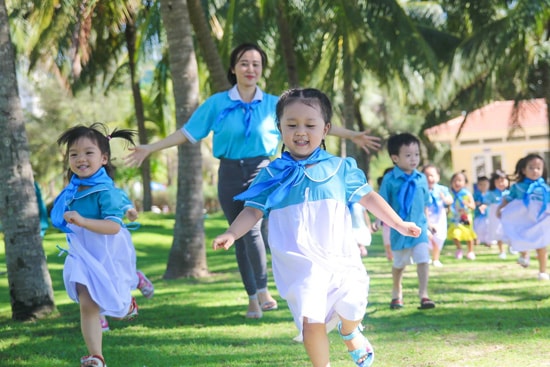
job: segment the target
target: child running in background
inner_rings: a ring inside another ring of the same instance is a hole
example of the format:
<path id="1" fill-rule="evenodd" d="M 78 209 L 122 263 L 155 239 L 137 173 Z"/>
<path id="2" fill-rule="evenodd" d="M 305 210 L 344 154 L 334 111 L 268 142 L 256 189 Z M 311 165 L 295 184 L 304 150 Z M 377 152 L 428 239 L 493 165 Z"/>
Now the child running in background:
<path id="1" fill-rule="evenodd" d="M 393 261 L 393 255 L 391 250 L 390 237 L 390 227 L 385 225 L 380 219 L 376 218 L 376 220 L 372 224 L 372 232 L 377 232 L 380 228 L 382 232 L 382 238 L 386 257 L 388 261 Z M 384 175 L 391 171 L 394 167 L 387 167 L 384 171 L 382 176 L 377 178 L 377 184 L 379 189 L 380 189 Z"/>
<path id="2" fill-rule="evenodd" d="M 402 283 L 403 276 L 406 266 L 411 264 L 411 260 L 416 264 L 418 283 L 418 294 L 420 301 L 420 309 L 430 309 L 435 307 L 435 303 L 428 297 L 429 263 L 430 257 L 428 245 L 429 240 L 428 236 L 427 209 L 429 202 L 429 191 L 426 177 L 416 169 L 420 161 L 420 141 L 414 135 L 407 133 L 390 136 L 387 143 L 388 152 L 394 164 L 394 168 L 384 176 L 380 190 L 380 194 L 398 214 L 400 218 L 406 221 L 412 221 L 422 229 L 421 235 L 415 238 L 406 236 L 395 230 L 391 230 L 390 235 L 391 248 L 393 253 L 392 278 L 393 282 L 390 309 L 399 309 L 403 307 Z"/>
<path id="3" fill-rule="evenodd" d="M 539 264 L 538 280 L 550 280 L 547 271 L 547 247 L 550 243 L 550 188 L 546 183 L 547 175 L 543 158 L 537 154 L 530 154 L 518 161 L 515 172 L 516 182 L 511 186 L 509 195 L 505 196 L 497 210 L 497 216 L 501 218 L 502 227 L 505 235 L 514 250 L 522 252 L 520 256 L 523 260 L 528 259 L 528 250 L 536 250 Z"/>
<path id="4" fill-rule="evenodd" d="M 361 332 L 361 323 L 366 309 L 369 278 L 357 250 L 357 244 L 353 235 L 349 205 L 358 202 L 386 223 L 405 235 L 420 236 L 420 228 L 413 223 L 401 220 L 382 198 L 367 184 L 365 174 L 357 167 L 354 158 L 342 158 L 331 155 L 324 150 L 324 138 L 331 127 L 332 107 L 326 95 L 315 89 L 292 89 L 282 94 L 276 106 L 276 118 L 283 140 L 282 157 L 273 161 L 259 173 L 247 191 L 234 198 L 245 201 L 244 208 L 226 232 L 216 237 L 213 243 L 213 249 L 228 249 L 263 216 L 267 216 L 274 277 L 280 295 L 287 301 L 307 353 L 314 367 L 330 366 L 328 332 L 338 323 L 338 330 L 357 366 L 370 366 L 375 358 L 371 345 Z"/>
<path id="5" fill-rule="evenodd" d="M 368 253 L 366 247 L 370 246 L 372 240 L 371 229 L 371 224 L 370 219 L 368 213 L 364 207 L 358 203 L 352 204 L 350 209 L 352 218 L 352 229 L 357 242 L 361 257 L 366 257 Z"/>
<path id="6" fill-rule="evenodd" d="M 440 254 L 447 236 L 447 217 L 446 208 L 453 203 L 453 198 L 450 193 L 448 187 L 439 184 L 440 178 L 440 172 L 439 168 L 432 164 L 428 164 L 423 167 L 423 172 L 427 179 L 429 192 L 428 221 L 430 246 L 432 250 L 432 264 L 437 267 L 441 267 Z"/>
<path id="7" fill-rule="evenodd" d="M 478 177 L 476 186 L 477 188 L 474 192 L 474 198 L 475 204 L 473 228 L 477 238 L 475 244 L 480 244 L 489 247 L 492 239 L 489 236 L 489 223 L 487 199 L 486 199 L 489 192 L 490 184 L 489 178 L 485 176 Z"/>
<path id="8" fill-rule="evenodd" d="M 465 188 L 468 181 L 464 172 L 455 172 L 451 178 L 451 191 L 453 198 L 453 202 L 450 207 L 448 218 L 449 218 L 449 225 L 447 237 L 452 239 L 457 249 L 455 256 L 458 259 L 463 259 L 462 242 L 466 242 L 467 246 L 467 259 L 471 260 L 475 260 L 474 245 L 476 238 L 476 234 L 473 228 L 472 218 L 475 207 L 475 202 L 470 191 Z"/>
<path id="9" fill-rule="evenodd" d="M 114 168 L 111 162 L 110 139 L 121 138 L 132 144 L 134 132 L 129 130 L 115 130 L 108 134 L 106 128 L 97 122 L 89 127 L 77 126 L 66 131 L 57 139 L 58 145 L 67 145 L 66 155 L 69 167 L 68 174 L 69 183 L 55 200 L 51 214 L 52 224 L 66 233 L 69 249 L 63 271 L 64 283 L 69 297 L 80 305 L 81 330 L 89 355 L 80 358 L 81 367 L 106 367 L 102 351 L 102 329 L 98 321 L 100 314 L 121 318 L 130 319 L 138 315 L 138 307 L 130 292 L 136 287 L 136 255 L 129 232 L 124 226 L 122 220 L 124 214 L 122 197 L 113 182 Z"/>
<path id="10" fill-rule="evenodd" d="M 500 218 L 497 217 L 497 210 L 502 201 L 502 198 L 507 196 L 509 193 L 509 181 L 506 173 L 500 170 L 498 170 L 491 175 L 489 191 L 486 197 L 486 203 L 488 207 L 488 237 L 491 245 L 496 242 L 499 252 L 499 259 L 506 259 L 507 255 L 504 249 L 504 235 Z"/>

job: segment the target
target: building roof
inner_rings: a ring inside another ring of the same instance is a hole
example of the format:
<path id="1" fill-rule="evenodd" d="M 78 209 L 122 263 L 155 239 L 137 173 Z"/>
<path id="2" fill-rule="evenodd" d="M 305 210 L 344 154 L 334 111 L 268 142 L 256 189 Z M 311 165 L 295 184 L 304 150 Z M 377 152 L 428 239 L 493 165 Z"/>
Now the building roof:
<path id="1" fill-rule="evenodd" d="M 544 99 L 532 99 L 518 102 L 518 108 L 514 109 L 515 101 L 495 101 L 483 107 L 470 112 L 466 117 L 466 121 L 461 131 L 460 136 L 465 138 L 469 136 L 493 134 L 497 135 L 508 134 L 513 126 L 519 126 L 521 130 L 533 130 L 548 134 L 548 129 L 547 106 Z M 433 140 L 447 140 L 452 137 L 454 139 L 461 125 L 464 121 L 464 116 L 459 116 L 441 124 L 425 130 L 425 134 Z"/>

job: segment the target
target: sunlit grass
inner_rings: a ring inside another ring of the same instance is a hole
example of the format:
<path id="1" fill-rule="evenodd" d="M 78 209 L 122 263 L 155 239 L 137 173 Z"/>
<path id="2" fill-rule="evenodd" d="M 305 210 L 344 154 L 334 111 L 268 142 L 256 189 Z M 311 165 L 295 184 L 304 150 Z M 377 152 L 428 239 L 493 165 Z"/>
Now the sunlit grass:
<path id="1" fill-rule="evenodd" d="M 508 260 L 499 260 L 496 249 L 479 248 L 477 261 L 454 260 L 451 245 L 443 253 L 444 268 L 431 268 L 430 295 L 437 303 L 436 310 L 418 311 L 416 272 L 413 266 L 408 268 L 404 281 L 404 310 L 392 311 L 387 308 L 391 297 L 391 266 L 384 257 L 380 239 L 377 233 L 365 262 L 371 277 L 369 304 L 365 319 L 366 333 L 376 349 L 376 366 L 439 366 L 443 367 L 550 366 L 550 282 L 537 282 L 536 260 L 528 270 L 519 267 L 511 255 Z M 142 228 L 133 234 L 138 257 L 138 265 L 155 283 L 155 296 L 149 300 L 137 296 L 141 314 L 134 322 L 110 321 L 111 331 L 104 335 L 104 353 L 109 366 L 163 367 L 170 366 L 308 366 L 309 362 L 302 346 L 291 340 L 297 333 L 284 300 L 279 299 L 280 310 L 266 313 L 261 320 L 245 320 L 247 300 L 237 269 L 233 251 L 210 251 L 211 238 L 227 226 L 221 215 L 211 215 L 205 220 L 208 266 L 212 276 L 198 279 L 163 280 L 169 250 L 172 243 L 173 217 L 149 214 L 141 217 Z M 44 245 L 55 293 L 57 311 L 46 319 L 35 322 L 23 323 L 12 321 L 5 263 L 4 248 L 0 251 L 0 365 L 6 367 L 19 366 L 76 366 L 80 357 L 87 353 L 80 333 L 78 306 L 67 298 L 62 281 L 63 257 L 58 257 L 57 244 L 65 246 L 64 236 L 51 230 L 45 238 Z M 332 366 L 341 367 L 353 365 L 336 332 L 330 333 Z"/>

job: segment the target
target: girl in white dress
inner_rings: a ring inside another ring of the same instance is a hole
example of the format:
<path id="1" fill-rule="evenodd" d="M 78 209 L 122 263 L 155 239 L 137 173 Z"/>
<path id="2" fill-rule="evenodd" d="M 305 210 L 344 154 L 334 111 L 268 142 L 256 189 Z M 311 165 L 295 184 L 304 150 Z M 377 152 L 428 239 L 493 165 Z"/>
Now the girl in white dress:
<path id="1" fill-rule="evenodd" d="M 433 164 L 428 164 L 423 167 L 423 172 L 427 179 L 430 196 L 430 205 L 428 208 L 428 224 L 430 231 L 429 237 L 432 254 L 432 264 L 437 267 L 441 267 L 440 254 L 447 236 L 447 207 L 453 203 L 453 198 L 448 187 L 439 184 L 440 178 L 440 169 Z"/>
<path id="2" fill-rule="evenodd" d="M 362 334 L 361 322 L 367 306 L 368 276 L 357 250 L 357 244 L 353 235 L 349 205 L 357 201 L 371 211 L 385 223 L 405 235 L 418 236 L 421 230 L 413 223 L 404 222 L 378 194 L 367 184 L 365 174 L 357 167 L 354 158 L 338 158 L 320 149 L 330 128 L 332 108 L 326 95 L 315 89 L 293 89 L 284 93 L 278 101 L 276 110 L 277 124 L 283 139 L 283 154 L 261 171 L 247 191 L 234 198 L 245 201 L 245 207 L 226 232 L 214 239 L 213 249 L 227 249 L 264 215 L 269 217 L 269 240 L 272 256 L 274 278 L 280 295 L 287 301 L 307 353 L 313 366 L 330 366 L 328 332 L 338 324 L 338 330 L 357 366 L 370 366 L 374 358 L 372 346 Z"/>
<path id="3" fill-rule="evenodd" d="M 528 250 L 536 250 L 539 266 L 539 280 L 548 280 L 549 276 L 547 272 L 547 247 L 550 243 L 550 188 L 546 183 L 546 173 L 544 159 L 539 154 L 530 154 L 519 160 L 516 166 L 516 172 L 517 182 L 511 186 L 509 195 L 503 198 L 501 203 L 497 210 L 497 216 L 501 218 L 502 228 L 513 249 L 521 252 L 519 263 L 528 263 Z"/>
<path id="4" fill-rule="evenodd" d="M 487 194 L 485 198 L 488 215 L 488 236 L 490 245 L 496 242 L 498 247 L 500 259 L 506 259 L 506 252 L 504 249 L 505 238 L 500 218 L 497 217 L 496 213 L 498 208 L 502 201 L 502 198 L 508 196 L 509 192 L 509 182 L 508 177 L 505 172 L 498 170 L 491 175 L 489 192 Z"/>
<path id="5" fill-rule="evenodd" d="M 77 126 L 66 131 L 58 139 L 58 144 L 67 146 L 66 155 L 69 167 L 68 173 L 69 183 L 55 200 L 51 215 L 53 225 L 66 233 L 69 248 L 63 271 L 64 282 L 69 297 L 80 305 L 81 330 L 89 354 L 81 358 L 81 367 L 106 367 L 102 352 L 102 330 L 99 321 L 100 314 L 120 318 L 134 318 L 138 309 L 131 292 L 139 282 L 136 273 L 136 254 L 129 232 L 123 225 L 124 206 L 123 197 L 115 186 L 112 177 L 115 170 L 111 163 L 110 142 L 111 138 L 122 138 L 133 144 L 133 132 L 129 130 L 114 130 L 109 136 L 98 130 L 105 127 L 100 124 L 94 124 L 89 127 Z"/>

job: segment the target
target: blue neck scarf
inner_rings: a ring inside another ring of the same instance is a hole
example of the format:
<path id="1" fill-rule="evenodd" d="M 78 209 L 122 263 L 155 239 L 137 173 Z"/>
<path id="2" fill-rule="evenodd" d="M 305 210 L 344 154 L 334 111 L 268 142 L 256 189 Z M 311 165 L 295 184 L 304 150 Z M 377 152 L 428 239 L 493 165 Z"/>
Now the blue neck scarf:
<path id="1" fill-rule="evenodd" d="M 523 202 L 526 207 L 528 207 L 530 200 L 530 195 L 532 195 L 537 188 L 540 188 L 542 192 L 542 205 L 540 210 L 538 214 L 538 217 L 544 213 L 547 207 L 547 203 L 549 200 L 549 192 L 546 187 L 544 179 L 542 177 L 536 180 L 533 180 L 526 178 L 522 181 L 528 185 L 527 189 L 523 197 Z"/>
<path id="2" fill-rule="evenodd" d="M 238 108 L 243 108 L 245 113 L 244 112 L 245 135 L 246 139 L 250 136 L 251 130 L 251 123 L 250 125 L 251 119 L 252 111 L 256 105 L 262 101 L 260 100 L 254 100 L 250 103 L 244 102 L 241 100 L 233 101 L 233 104 L 223 110 L 218 116 L 214 124 L 214 128 L 219 125 L 224 118 L 232 111 Z"/>
<path id="3" fill-rule="evenodd" d="M 452 193 L 454 198 L 453 205 L 451 206 L 451 210 L 456 213 L 457 208 L 456 204 L 458 204 L 459 205 L 461 209 L 466 209 L 465 205 L 462 199 L 462 197 L 467 195 L 467 191 L 463 188 L 458 191 L 458 192 L 451 188 Z"/>
<path id="4" fill-rule="evenodd" d="M 73 232 L 67 227 L 67 223 L 63 217 L 64 212 L 67 210 L 69 204 L 77 192 L 79 186 L 94 186 L 99 184 L 103 184 L 111 186 L 114 186 L 114 182 L 108 175 L 104 167 L 101 167 L 95 174 L 87 178 L 80 179 L 75 175 L 73 175 L 69 183 L 62 191 L 55 200 L 51 213 L 52 224 L 67 234 Z"/>
<path id="5" fill-rule="evenodd" d="M 411 210 L 412 204 L 416 190 L 416 184 L 415 179 L 417 175 L 417 172 L 413 171 L 410 175 L 403 173 L 401 177 L 404 179 L 404 183 L 401 186 L 398 193 L 398 201 L 400 205 L 399 215 L 403 220 L 407 217 Z"/>
<path id="6" fill-rule="evenodd" d="M 433 188 L 430 192 L 430 204 L 431 212 L 435 214 L 438 214 L 440 210 L 438 203 L 437 198 L 434 194 Z"/>
<path id="7" fill-rule="evenodd" d="M 273 168 L 281 171 L 279 173 L 268 180 L 252 185 L 248 190 L 234 197 L 234 200 L 245 200 L 256 197 L 260 193 L 273 187 L 280 184 L 268 197 L 264 209 L 268 209 L 273 207 L 282 201 L 288 194 L 292 187 L 304 177 L 306 167 L 331 158 L 334 156 L 319 148 L 317 148 L 307 159 L 296 161 L 288 152 L 284 152 L 280 158 L 270 163 L 269 167 Z"/>

